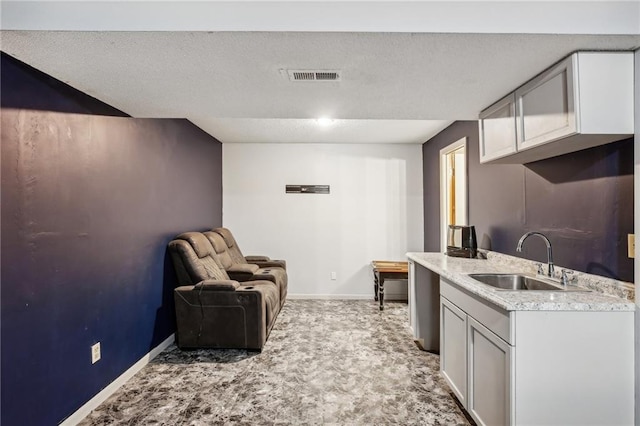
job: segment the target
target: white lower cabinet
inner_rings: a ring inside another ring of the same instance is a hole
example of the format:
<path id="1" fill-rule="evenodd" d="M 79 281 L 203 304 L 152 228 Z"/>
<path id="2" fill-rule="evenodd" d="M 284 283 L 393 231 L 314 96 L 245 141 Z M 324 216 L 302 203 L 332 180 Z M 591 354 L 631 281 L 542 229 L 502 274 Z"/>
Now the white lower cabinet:
<path id="1" fill-rule="evenodd" d="M 467 410 L 479 424 L 490 425 L 507 425 L 511 423 L 510 415 L 511 363 L 513 348 L 470 316 L 467 320 L 468 325 L 467 332 L 468 360 L 468 397 Z"/>
<path id="2" fill-rule="evenodd" d="M 450 387 L 463 405 L 467 402 L 467 317 L 466 313 L 445 299 L 441 297 L 441 323 L 440 364 L 441 372 L 447 381 Z"/>
<path id="3" fill-rule="evenodd" d="M 458 399 L 475 421 L 480 425 L 507 425 L 511 423 L 511 408 L 510 404 L 512 347 L 491 331 L 450 301 L 441 296 L 441 354 L 440 359 L 441 373 Z"/>
<path id="4" fill-rule="evenodd" d="M 442 278 L 440 282 L 440 360 L 441 374 L 470 416 L 480 425 L 634 425 L 634 413 L 634 313 L 610 311 L 506 311 Z"/>

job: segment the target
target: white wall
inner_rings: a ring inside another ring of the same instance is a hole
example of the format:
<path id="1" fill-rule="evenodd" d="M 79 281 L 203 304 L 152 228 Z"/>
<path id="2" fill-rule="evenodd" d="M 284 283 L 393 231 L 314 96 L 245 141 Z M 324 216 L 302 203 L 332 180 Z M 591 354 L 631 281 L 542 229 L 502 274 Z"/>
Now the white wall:
<path id="1" fill-rule="evenodd" d="M 287 260 L 290 296 L 365 298 L 373 296 L 373 277 L 370 266 L 371 260 L 405 260 L 406 251 L 423 251 L 422 164 L 421 145 L 382 144 L 223 144 L 223 224 L 232 230 L 244 254 L 263 254 Z M 286 184 L 330 184 L 330 194 L 285 194 Z M 331 272 L 336 272 L 337 280 L 331 280 Z"/>

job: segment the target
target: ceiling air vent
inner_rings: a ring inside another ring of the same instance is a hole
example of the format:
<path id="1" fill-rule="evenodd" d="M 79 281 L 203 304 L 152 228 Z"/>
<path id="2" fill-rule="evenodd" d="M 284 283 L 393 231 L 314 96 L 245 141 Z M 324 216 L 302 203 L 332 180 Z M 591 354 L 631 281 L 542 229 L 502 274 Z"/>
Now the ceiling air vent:
<path id="1" fill-rule="evenodd" d="M 324 82 L 329 81 L 341 81 L 341 71 L 337 70 L 287 70 L 290 81 L 297 82 L 301 82 L 320 81 Z"/>

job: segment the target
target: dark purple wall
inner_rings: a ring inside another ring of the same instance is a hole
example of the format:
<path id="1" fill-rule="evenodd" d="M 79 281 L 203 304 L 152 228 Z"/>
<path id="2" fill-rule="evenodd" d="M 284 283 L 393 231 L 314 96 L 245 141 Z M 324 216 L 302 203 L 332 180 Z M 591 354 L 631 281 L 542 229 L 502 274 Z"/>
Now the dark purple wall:
<path id="1" fill-rule="evenodd" d="M 127 114 L 75 89 L 44 73 L 26 64 L 15 59 L 3 52 L 0 52 L 1 57 L 2 73 L 1 79 L 2 91 L 0 99 L 1 108 L 13 108 L 86 114 L 128 117 Z M 56 94 L 48 96 L 43 96 L 44 93 Z"/>
<path id="2" fill-rule="evenodd" d="M 58 424 L 174 332 L 173 295 L 175 276 L 166 253 L 167 242 L 179 232 L 209 229 L 222 224 L 221 144 L 186 120 L 140 119 L 91 115 L 113 110 L 58 84 L 60 88 L 3 54 L 2 58 L 1 243 L 1 301 L 2 425 Z M 13 107 L 7 99 L 18 99 L 16 92 L 39 97 L 36 110 L 22 108 L 30 103 L 24 101 Z M 93 366 L 90 361 L 90 346 L 99 341 L 102 347 L 102 359 Z M 79 115 L 70 111 L 78 104 Z"/>
<path id="3" fill-rule="evenodd" d="M 535 260 L 546 261 L 546 251 L 543 241 L 534 237 L 528 240 L 522 253 L 515 253 L 515 247 L 521 235 L 529 231 L 541 231 L 552 241 L 555 264 L 573 269 L 633 282 L 633 259 L 627 259 L 627 233 L 634 233 L 633 214 L 633 138 L 524 165 L 479 164 L 478 126 L 476 121 L 456 122 L 423 145 L 424 179 L 425 251 L 439 251 L 439 150 L 463 137 L 467 137 L 467 148 L 469 191 L 469 223 L 475 225 L 480 244 L 495 251 Z"/>
<path id="4" fill-rule="evenodd" d="M 423 157 L 423 192 L 424 236 L 424 250 L 428 252 L 440 252 L 440 165 L 439 160 L 440 150 L 464 137 L 469 137 L 473 132 L 475 128 L 477 134 L 477 124 L 474 122 L 456 122 L 422 145 Z M 474 143 L 472 138 L 467 140 L 467 145 Z"/>

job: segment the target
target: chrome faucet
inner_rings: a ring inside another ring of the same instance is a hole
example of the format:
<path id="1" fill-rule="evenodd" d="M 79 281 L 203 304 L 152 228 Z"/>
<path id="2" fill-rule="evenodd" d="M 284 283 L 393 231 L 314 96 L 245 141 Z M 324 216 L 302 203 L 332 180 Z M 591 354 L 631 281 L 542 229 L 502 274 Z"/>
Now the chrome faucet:
<path id="1" fill-rule="evenodd" d="M 517 245 L 516 249 L 517 253 L 522 251 L 522 246 L 525 240 L 530 236 L 534 235 L 538 236 L 544 240 L 546 244 L 547 248 L 547 253 L 548 259 L 547 264 L 548 268 L 547 272 L 547 276 L 552 277 L 554 273 L 554 267 L 552 253 L 552 249 L 551 244 L 548 238 L 543 234 L 539 232 L 528 232 L 523 235 L 520 239 Z"/>

